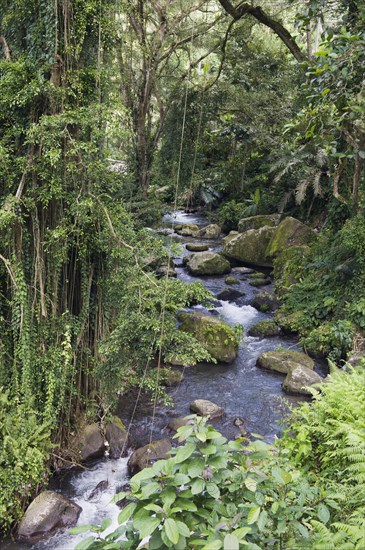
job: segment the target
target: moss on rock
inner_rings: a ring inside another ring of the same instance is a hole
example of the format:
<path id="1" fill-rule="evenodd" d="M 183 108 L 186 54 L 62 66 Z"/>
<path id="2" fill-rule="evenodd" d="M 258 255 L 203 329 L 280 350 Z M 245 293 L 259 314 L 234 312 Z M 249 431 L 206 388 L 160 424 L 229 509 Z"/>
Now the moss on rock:
<path id="1" fill-rule="evenodd" d="M 271 215 L 259 215 L 241 219 L 238 225 L 238 232 L 242 233 L 251 229 L 259 229 L 265 226 L 274 227 L 278 225 L 281 219 L 281 214 L 273 214 Z"/>
<path id="2" fill-rule="evenodd" d="M 279 326 L 275 322 L 274 320 L 270 319 L 268 320 L 264 320 L 259 322 L 254 325 L 249 329 L 248 334 L 251 336 L 265 338 L 277 336 L 281 335 L 281 330 Z"/>
<path id="3" fill-rule="evenodd" d="M 222 254 L 228 258 L 237 260 L 244 263 L 266 267 L 272 267 L 272 261 L 266 257 L 266 250 L 276 230 L 274 227 L 268 227 L 266 226 L 259 229 L 253 229 L 249 230 L 244 233 L 240 233 L 224 244 Z"/>

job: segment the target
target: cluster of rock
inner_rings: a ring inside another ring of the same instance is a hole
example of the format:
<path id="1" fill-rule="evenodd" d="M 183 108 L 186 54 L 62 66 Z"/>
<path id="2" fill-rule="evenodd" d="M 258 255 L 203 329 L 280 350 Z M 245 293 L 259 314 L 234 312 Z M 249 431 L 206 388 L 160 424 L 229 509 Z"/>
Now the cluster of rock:
<path id="1" fill-rule="evenodd" d="M 289 350 L 277 351 L 264 352 L 257 358 L 257 367 L 287 375 L 282 385 L 284 391 L 291 394 L 296 394 L 311 395 L 310 387 L 323 381 L 322 377 L 314 371 L 314 361 L 304 353 Z"/>

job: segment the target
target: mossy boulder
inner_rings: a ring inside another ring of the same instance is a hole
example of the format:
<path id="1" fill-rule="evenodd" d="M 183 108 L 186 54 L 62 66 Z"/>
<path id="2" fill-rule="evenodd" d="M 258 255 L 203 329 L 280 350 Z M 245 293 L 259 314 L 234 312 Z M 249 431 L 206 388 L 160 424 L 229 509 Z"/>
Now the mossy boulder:
<path id="1" fill-rule="evenodd" d="M 280 253 L 289 248 L 295 246 L 307 245 L 313 241 L 315 234 L 309 227 L 293 217 L 288 217 L 281 221 L 276 229 L 268 246 L 266 252 L 266 257 L 272 259 L 278 256 Z"/>
<path id="2" fill-rule="evenodd" d="M 228 285 L 234 285 L 239 284 L 239 280 L 234 277 L 230 276 L 229 276 L 225 278 L 225 283 Z"/>
<path id="3" fill-rule="evenodd" d="M 208 251 L 209 249 L 209 245 L 205 244 L 197 243 L 188 243 L 185 245 L 187 250 L 193 252 L 201 252 Z"/>
<path id="4" fill-rule="evenodd" d="M 208 351 L 211 356 L 219 362 L 232 363 L 238 354 L 238 340 L 233 328 L 223 321 L 214 317 L 200 313 L 193 313 L 189 314 L 185 314 L 182 322 L 180 326 L 180 330 L 192 334 Z"/>
<path id="5" fill-rule="evenodd" d="M 259 291 L 256 295 L 252 301 L 251 305 L 257 309 L 262 312 L 267 312 L 276 310 L 280 307 L 280 303 L 275 294 L 265 291 Z"/>
<path id="6" fill-rule="evenodd" d="M 273 337 L 281 335 L 281 330 L 275 322 L 274 320 L 270 319 L 268 320 L 264 320 L 259 322 L 254 325 L 249 329 L 248 334 L 251 336 L 265 338 Z"/>
<path id="7" fill-rule="evenodd" d="M 252 278 L 249 283 L 251 287 L 252 286 L 257 287 L 266 286 L 270 284 L 271 284 L 271 280 L 264 277 L 258 277 L 256 278 Z"/>
<path id="8" fill-rule="evenodd" d="M 184 376 L 182 371 L 177 369 L 168 368 L 164 368 L 161 373 L 161 377 L 163 381 L 163 385 L 170 387 L 177 386 L 184 380 Z"/>
<path id="9" fill-rule="evenodd" d="M 275 227 L 270 227 L 266 226 L 258 229 L 252 229 L 242 233 L 240 233 L 224 244 L 222 252 L 227 258 L 236 260 L 244 263 L 266 267 L 272 267 L 272 261 L 266 256 L 266 251 L 271 240 L 275 233 Z"/>
<path id="10" fill-rule="evenodd" d="M 157 460 L 169 458 L 169 452 L 172 447 L 171 442 L 167 439 L 162 439 L 160 440 L 152 441 L 151 443 L 140 448 L 133 452 L 128 462 L 128 467 L 132 475 L 136 474 L 143 469 L 153 464 Z"/>
<path id="11" fill-rule="evenodd" d="M 300 332 L 303 326 L 303 313 L 299 311 L 289 313 L 283 310 L 279 310 L 275 312 L 275 320 L 284 333 L 289 334 L 296 334 Z"/>
<path id="12" fill-rule="evenodd" d="M 177 229 L 177 225 L 175 228 L 176 233 L 177 233 L 182 236 L 195 236 L 197 235 L 199 231 L 199 227 L 195 224 L 185 224 L 183 225 Z"/>
<path id="13" fill-rule="evenodd" d="M 210 239 L 218 239 L 221 233 L 221 228 L 219 225 L 215 224 L 209 224 L 198 231 L 196 236 L 201 238 Z"/>
<path id="14" fill-rule="evenodd" d="M 299 365 L 290 369 L 282 385 L 283 390 L 287 393 L 296 394 L 311 395 L 309 387 L 315 384 L 317 384 L 323 381 L 322 377 L 311 369 L 303 365 Z"/>
<path id="15" fill-rule="evenodd" d="M 126 456 L 129 440 L 128 433 L 122 421 L 117 417 L 113 416 L 110 423 L 107 424 L 105 431 L 106 439 L 109 445 L 109 454 L 110 458 L 114 459 L 118 459 L 122 456 Z"/>
<path id="16" fill-rule="evenodd" d="M 231 268 L 230 263 L 222 256 L 220 254 L 208 252 L 200 252 L 192 254 L 188 259 L 187 264 L 188 271 L 195 275 L 222 275 L 230 272 Z"/>
<path id="17" fill-rule="evenodd" d="M 238 235 L 239 235 L 239 232 L 237 231 L 232 231 L 222 239 L 223 245 L 227 244 L 229 242 Z"/>
<path id="18" fill-rule="evenodd" d="M 287 374 L 292 369 L 298 366 L 303 366 L 309 369 L 313 370 L 314 366 L 314 361 L 304 353 L 290 350 L 284 350 L 282 351 L 271 351 L 262 353 L 258 358 L 256 364 L 258 367 L 277 372 Z"/>
<path id="19" fill-rule="evenodd" d="M 27 509 L 20 523 L 18 531 L 18 538 L 26 542 L 33 543 L 42 537 L 52 535 L 58 528 L 72 527 L 76 524 L 82 508 L 63 495 L 52 491 L 43 491 L 33 500 Z"/>
<path id="20" fill-rule="evenodd" d="M 278 225 L 282 216 L 279 214 L 273 214 L 271 215 L 259 215 L 241 219 L 238 225 L 238 232 L 242 233 L 251 229 L 259 229 L 265 226 L 274 227 Z"/>

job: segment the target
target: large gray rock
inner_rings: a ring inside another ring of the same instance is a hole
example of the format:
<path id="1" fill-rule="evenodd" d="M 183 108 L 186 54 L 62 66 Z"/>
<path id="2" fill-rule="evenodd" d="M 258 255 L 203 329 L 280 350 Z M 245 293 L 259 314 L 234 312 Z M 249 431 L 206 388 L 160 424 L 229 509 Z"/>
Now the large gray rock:
<path id="1" fill-rule="evenodd" d="M 108 442 L 109 446 L 109 456 L 113 459 L 117 459 L 121 457 L 126 455 L 127 450 L 128 446 L 128 434 L 126 429 L 123 423 L 119 418 L 114 416 L 111 422 L 107 424 L 105 432 L 106 432 L 106 438 Z"/>
<path id="2" fill-rule="evenodd" d="M 314 366 L 314 362 L 310 357 L 303 353 L 289 350 L 284 350 L 282 351 L 277 351 L 265 352 L 260 355 L 257 360 L 256 365 L 261 368 L 282 373 L 288 374 L 290 370 L 299 366 L 303 366 L 309 369 L 313 370 Z"/>
<path id="3" fill-rule="evenodd" d="M 190 272 L 195 275 L 221 275 L 230 272 L 231 268 L 229 262 L 222 256 L 220 254 L 208 252 L 202 252 L 198 253 L 195 253 L 190 256 L 187 263 L 187 267 Z"/>
<path id="4" fill-rule="evenodd" d="M 168 439 L 162 439 L 160 440 L 152 441 L 151 443 L 140 448 L 133 452 L 128 462 L 128 467 L 132 475 L 151 465 L 157 460 L 162 459 L 169 458 L 169 452 L 172 448 L 171 443 Z"/>
<path id="5" fill-rule="evenodd" d="M 98 424 L 94 423 L 85 427 L 81 436 L 81 445 L 80 452 L 82 461 L 87 461 L 96 458 L 100 458 L 104 456 L 105 448 L 104 439 L 101 433 L 100 428 Z"/>
<path id="6" fill-rule="evenodd" d="M 219 225 L 215 224 L 211 224 L 209 225 L 204 227 L 198 231 L 197 236 L 202 238 L 209 239 L 218 239 L 221 233 L 221 228 Z"/>
<path id="7" fill-rule="evenodd" d="M 209 245 L 205 244 L 197 243 L 188 243 L 185 245 L 187 250 L 193 252 L 201 252 L 208 251 L 209 249 Z"/>
<path id="8" fill-rule="evenodd" d="M 213 358 L 220 362 L 230 363 L 234 361 L 238 353 L 238 343 L 232 327 L 223 321 L 212 316 L 200 313 L 184 314 L 183 320 L 180 326 L 180 329 L 193 335 L 199 342 L 203 344 Z"/>
<path id="9" fill-rule="evenodd" d="M 322 377 L 315 372 L 309 368 L 303 365 L 299 365 L 290 369 L 282 385 L 283 390 L 288 393 L 295 394 L 312 395 L 308 388 L 314 384 L 317 384 L 323 381 Z"/>
<path id="10" fill-rule="evenodd" d="M 242 233 L 240 233 L 224 244 L 222 252 L 227 258 L 236 260 L 244 263 L 266 267 L 272 267 L 272 260 L 267 256 L 266 251 L 269 244 L 277 228 L 265 226 L 258 229 L 252 229 Z"/>
<path id="11" fill-rule="evenodd" d="M 226 288 L 219 292 L 216 296 L 218 300 L 227 301 L 233 301 L 245 295 L 245 293 L 233 288 Z"/>
<path id="12" fill-rule="evenodd" d="M 198 399 L 193 401 L 190 405 L 190 410 L 196 413 L 201 416 L 208 416 L 212 419 L 221 417 L 224 413 L 224 409 L 216 404 L 208 400 Z"/>
<path id="13" fill-rule="evenodd" d="M 51 491 L 44 491 L 37 496 L 28 507 L 23 518 L 20 523 L 18 531 L 18 537 L 22 540 L 29 542 L 34 542 L 43 536 L 53 534 L 58 528 L 71 527 L 75 525 L 82 510 L 82 508 L 61 494 Z"/>
<path id="14" fill-rule="evenodd" d="M 273 214 L 271 215 L 259 215 L 246 218 L 240 220 L 238 226 L 238 232 L 242 233 L 251 229 L 258 229 L 262 227 L 267 226 L 274 227 L 278 225 L 282 216 L 279 214 Z"/>

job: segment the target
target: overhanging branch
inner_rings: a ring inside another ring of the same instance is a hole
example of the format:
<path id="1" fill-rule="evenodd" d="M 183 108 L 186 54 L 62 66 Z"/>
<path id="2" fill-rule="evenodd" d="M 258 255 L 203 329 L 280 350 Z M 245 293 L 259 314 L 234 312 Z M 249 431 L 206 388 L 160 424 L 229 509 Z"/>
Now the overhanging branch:
<path id="1" fill-rule="evenodd" d="M 229 0 L 218 0 L 226 12 L 233 17 L 236 21 L 242 18 L 246 15 L 251 15 L 259 22 L 272 29 L 275 33 L 282 41 L 290 51 L 298 62 L 302 62 L 306 60 L 305 54 L 303 54 L 295 40 L 287 29 L 279 22 L 275 20 L 265 13 L 261 7 L 255 7 L 246 3 L 239 4 L 236 8 Z"/>

